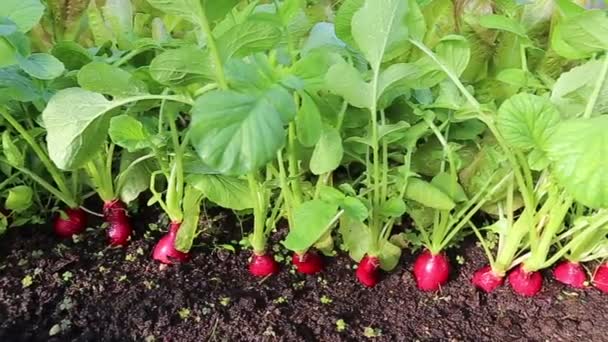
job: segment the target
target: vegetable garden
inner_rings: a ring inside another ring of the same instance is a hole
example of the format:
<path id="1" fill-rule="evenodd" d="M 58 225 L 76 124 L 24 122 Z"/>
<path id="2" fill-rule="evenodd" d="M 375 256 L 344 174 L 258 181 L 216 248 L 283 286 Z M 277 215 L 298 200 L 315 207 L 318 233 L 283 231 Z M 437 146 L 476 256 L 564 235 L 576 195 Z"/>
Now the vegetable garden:
<path id="1" fill-rule="evenodd" d="M 453 340 L 603 340 L 608 313 L 608 164 L 608 14 L 600 3 L 565 0 L 512 1 L 461 0 L 1 0 L 0 17 L 0 336 L 5 340 L 184 340 Z"/>

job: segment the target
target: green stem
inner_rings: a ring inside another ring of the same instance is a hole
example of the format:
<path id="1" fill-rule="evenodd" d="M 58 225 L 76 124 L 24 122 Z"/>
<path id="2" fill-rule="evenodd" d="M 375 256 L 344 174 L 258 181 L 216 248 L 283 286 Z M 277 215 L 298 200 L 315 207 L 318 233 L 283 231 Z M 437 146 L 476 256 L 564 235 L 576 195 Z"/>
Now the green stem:
<path id="1" fill-rule="evenodd" d="M 254 201 L 254 224 L 252 236 L 250 242 L 253 248 L 255 254 L 261 255 L 265 253 L 266 246 L 264 225 L 265 227 L 265 209 L 262 207 L 263 203 L 256 174 L 257 173 L 253 172 L 247 175 L 248 184 Z"/>
<path id="2" fill-rule="evenodd" d="M 301 188 L 300 179 L 300 172 L 297 158 L 296 149 L 296 132 L 295 125 L 293 122 L 289 124 L 288 131 L 288 148 L 287 146 L 288 159 L 289 175 L 292 191 L 293 197 L 290 199 L 293 200 L 295 205 L 299 205 L 303 200 L 303 193 Z"/>
<path id="3" fill-rule="evenodd" d="M 75 198 L 75 197 L 70 190 L 63 175 L 49 158 L 47 154 L 23 126 L 9 113 L 3 109 L 0 109 L 0 114 L 20 135 L 28 144 L 32 149 L 45 167 L 53 179 L 58 189 L 63 195 L 60 197 L 65 204 L 73 208 L 79 207 Z"/>
<path id="4" fill-rule="evenodd" d="M 600 94 L 601 90 L 604 85 L 608 71 L 608 53 L 605 53 L 604 57 L 604 61 L 602 65 L 602 68 L 598 77 L 593 91 L 586 106 L 583 116 L 583 118 L 590 118 L 592 113 Z"/>
<path id="5" fill-rule="evenodd" d="M 284 206 L 285 208 L 287 218 L 290 230 L 292 228 L 295 222 L 293 216 L 293 211 L 292 213 L 293 205 L 292 189 L 289 186 L 288 178 L 286 172 L 282 155 L 282 151 L 277 151 L 277 159 L 279 170 L 279 177 L 281 189 L 285 202 Z M 276 203 L 274 207 L 278 206 Z"/>

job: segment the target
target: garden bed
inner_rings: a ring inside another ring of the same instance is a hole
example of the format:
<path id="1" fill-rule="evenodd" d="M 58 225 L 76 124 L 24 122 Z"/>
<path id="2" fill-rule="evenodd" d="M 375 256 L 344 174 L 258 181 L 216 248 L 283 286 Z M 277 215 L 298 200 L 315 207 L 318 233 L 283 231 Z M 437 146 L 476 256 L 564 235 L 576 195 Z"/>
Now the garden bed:
<path id="1" fill-rule="evenodd" d="M 252 277 L 246 270 L 248 251 L 231 252 L 219 246 L 239 238 L 240 230 L 227 213 L 224 217 L 213 224 L 224 228 L 218 237 L 203 236 L 204 245 L 194 249 L 191 262 L 162 269 L 149 256 L 159 233 L 153 233 L 148 240 L 142 235 L 149 223 L 137 219 L 135 239 L 124 249 L 107 249 L 102 229 L 89 230 L 80 242 L 61 242 L 45 226 L 11 230 L 0 242 L 0 341 L 44 340 L 67 341 L 111 340 L 236 341 L 341 341 L 364 340 L 368 337 L 381 341 L 440 340 L 511 341 L 517 340 L 544 341 L 603 340 L 608 326 L 608 297 L 593 288 L 580 291 L 566 288 L 548 277 L 542 292 L 532 299 L 517 296 L 506 286 L 489 295 L 472 288 L 469 280 L 473 272 L 486 263 L 482 250 L 470 241 L 450 256 L 455 269 L 449 283 L 439 293 L 424 293 L 417 290 L 411 274 L 412 256 L 405 253 L 397 270 L 386 275 L 374 289 L 368 289 L 358 283 L 352 269 L 354 262 L 344 255 L 327 259 L 327 269 L 319 276 L 296 275 L 285 262 L 279 275 L 262 280 Z M 455 261 L 462 258 L 466 262 L 461 266 Z"/>

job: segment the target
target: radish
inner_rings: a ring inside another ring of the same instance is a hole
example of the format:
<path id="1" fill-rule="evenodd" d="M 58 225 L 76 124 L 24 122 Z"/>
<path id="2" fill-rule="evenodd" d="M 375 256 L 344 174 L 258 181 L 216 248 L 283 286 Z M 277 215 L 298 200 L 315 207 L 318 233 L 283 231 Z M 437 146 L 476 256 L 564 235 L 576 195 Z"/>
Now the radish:
<path id="1" fill-rule="evenodd" d="M 105 202 L 103 210 L 104 218 L 110 225 L 107 231 L 107 235 L 110 246 L 123 246 L 127 244 L 128 240 L 132 233 L 132 229 L 127 215 L 127 211 L 123 202 L 117 199 L 115 200 Z"/>
<path id="2" fill-rule="evenodd" d="M 375 286 L 379 281 L 379 272 L 380 260 L 378 257 L 370 256 L 366 254 L 361 260 L 358 265 L 356 272 L 357 279 L 365 286 L 370 288 Z"/>
<path id="3" fill-rule="evenodd" d="M 67 218 L 64 219 L 61 214 L 57 216 L 54 222 L 54 231 L 59 237 L 64 238 L 69 238 L 76 234 L 82 233 L 86 227 L 86 213 L 82 209 L 78 208 L 69 208 L 64 211 Z"/>
<path id="4" fill-rule="evenodd" d="M 504 277 L 496 273 L 492 270 L 491 266 L 485 266 L 474 273 L 472 280 L 473 285 L 478 288 L 488 293 L 492 292 L 497 288 L 503 285 L 504 281 Z"/>
<path id="5" fill-rule="evenodd" d="M 428 250 L 426 250 L 415 260 L 413 272 L 419 289 L 423 291 L 435 291 L 437 290 L 448 281 L 450 266 L 449 262 L 445 254 L 441 253 L 434 255 Z"/>
<path id="6" fill-rule="evenodd" d="M 586 274 L 582 266 L 577 262 L 565 261 L 556 266 L 553 272 L 555 279 L 564 284 L 569 285 L 575 288 L 584 288 L 586 280 Z"/>
<path id="7" fill-rule="evenodd" d="M 188 261 L 190 257 L 189 253 L 185 253 L 180 251 L 175 248 L 175 242 L 178 231 L 182 223 L 179 222 L 171 222 L 169 232 L 162 237 L 158 242 L 155 247 L 153 251 L 153 259 L 165 264 L 179 263 Z"/>
<path id="8" fill-rule="evenodd" d="M 249 271 L 253 276 L 260 277 L 264 277 L 272 275 L 278 273 L 280 267 L 271 254 L 267 253 L 262 254 L 254 253 L 251 258 L 249 265 Z"/>
<path id="9" fill-rule="evenodd" d="M 304 274 L 314 274 L 320 272 L 323 268 L 323 261 L 321 257 L 317 253 L 312 251 L 307 252 L 302 254 L 294 253 L 292 259 L 293 264 L 298 272 Z"/>
<path id="10" fill-rule="evenodd" d="M 520 263 L 509 275 L 508 278 L 512 288 L 518 294 L 529 297 L 536 295 L 541 289 L 543 280 L 541 273 L 536 271 L 532 272 L 526 271 Z"/>
<path id="11" fill-rule="evenodd" d="M 593 284 L 596 288 L 605 293 L 608 293 L 608 264 L 604 264 L 600 266 L 597 269 L 593 278 Z"/>

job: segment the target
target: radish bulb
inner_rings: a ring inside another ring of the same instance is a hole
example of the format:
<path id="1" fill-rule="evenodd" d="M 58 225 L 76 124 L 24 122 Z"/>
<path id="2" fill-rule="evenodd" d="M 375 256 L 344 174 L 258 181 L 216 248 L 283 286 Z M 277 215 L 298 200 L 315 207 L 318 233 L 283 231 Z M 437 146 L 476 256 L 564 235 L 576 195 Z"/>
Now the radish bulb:
<path id="1" fill-rule="evenodd" d="M 162 263 L 167 264 L 179 263 L 188 261 L 190 257 L 189 253 L 185 253 L 180 251 L 175 248 L 175 242 L 178 231 L 182 223 L 176 222 L 172 222 L 170 225 L 169 232 L 162 237 L 158 242 L 155 247 L 153 251 L 153 259 Z"/>
<path id="2" fill-rule="evenodd" d="M 356 276 L 360 283 L 367 287 L 374 287 L 379 281 L 380 275 L 378 270 L 380 265 L 380 261 L 379 258 L 372 256 L 366 254 L 361 260 L 358 265 L 356 272 Z"/>
<path id="3" fill-rule="evenodd" d="M 69 238 L 76 234 L 82 233 L 86 227 L 86 213 L 82 209 L 78 208 L 69 208 L 64 211 L 67 217 L 66 219 L 62 218 L 62 214 L 57 216 L 54 222 L 54 231 L 59 237 L 64 238 Z"/>
<path id="4" fill-rule="evenodd" d="M 312 251 L 307 252 L 302 254 L 294 253 L 292 259 L 293 264 L 298 272 L 304 274 L 315 274 L 323 270 L 323 261 L 321 257 L 316 252 Z"/>
<path id="5" fill-rule="evenodd" d="M 445 254 L 441 253 L 434 255 L 428 250 L 426 250 L 415 260 L 413 272 L 418 288 L 423 291 L 436 291 L 448 281 L 450 269 L 450 264 Z"/>
<path id="6" fill-rule="evenodd" d="M 504 281 L 504 276 L 500 276 L 493 272 L 492 268 L 489 266 L 485 266 L 474 273 L 472 280 L 473 285 L 487 293 L 489 293 L 493 291 L 497 288 L 503 285 Z"/>
<path id="7" fill-rule="evenodd" d="M 541 290 L 543 281 L 542 276 L 539 272 L 528 272 L 524 270 L 522 265 L 520 264 L 509 274 L 508 278 L 512 288 L 516 293 L 523 296 L 530 297 L 535 295 Z"/>
<path id="8" fill-rule="evenodd" d="M 127 244 L 128 240 L 132 233 L 132 228 L 129 221 L 125 204 L 117 198 L 116 200 L 105 202 L 103 211 L 104 218 L 110 225 L 107 231 L 107 235 L 110 246 L 124 246 Z"/>
<path id="9" fill-rule="evenodd" d="M 608 293 L 608 264 L 604 264 L 600 266 L 599 266 L 595 273 L 593 280 L 593 284 L 596 288 L 605 293 Z"/>
<path id="10" fill-rule="evenodd" d="M 586 280 L 586 274 L 583 268 L 579 263 L 575 262 L 568 261 L 564 261 L 555 268 L 553 273 L 556 280 L 562 283 L 570 286 L 576 288 L 584 288 Z"/>
<path id="11" fill-rule="evenodd" d="M 267 253 L 261 254 L 254 253 L 252 256 L 248 268 L 251 275 L 258 277 L 264 277 L 272 275 L 278 273 L 280 267 L 271 254 Z"/>

